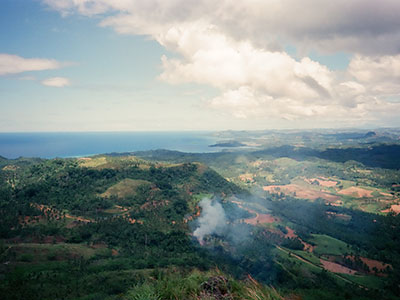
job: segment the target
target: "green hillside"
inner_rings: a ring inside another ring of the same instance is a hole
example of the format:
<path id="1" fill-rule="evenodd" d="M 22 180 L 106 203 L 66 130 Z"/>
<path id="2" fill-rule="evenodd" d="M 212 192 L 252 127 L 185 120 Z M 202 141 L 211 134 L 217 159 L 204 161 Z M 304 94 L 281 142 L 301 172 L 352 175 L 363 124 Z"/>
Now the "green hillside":
<path id="1" fill-rule="evenodd" d="M 323 164 L 319 159 L 298 160 L 287 157 L 260 156 L 253 153 L 181 154 L 174 152 L 146 152 L 146 158 L 130 155 L 103 155 L 73 159 L 29 159 L 5 160 L 0 171 L 0 293 L 3 299 L 279 299 L 339 299 L 395 299 L 398 290 L 399 266 L 399 215 L 363 211 L 362 201 L 372 201 L 367 196 L 372 195 L 384 204 L 394 200 L 385 175 L 396 173 L 375 168 L 374 173 L 363 167 L 332 162 Z M 322 198 L 306 199 L 326 192 L 344 203 L 334 206 Z M 281 183 L 277 192 L 262 189 L 268 180 Z M 207 229 L 201 239 L 195 233 L 202 225 Z M 354 191 L 368 195 L 358 199 Z M 340 194 L 350 188 L 351 194 Z M 209 198 L 209 207 L 202 200 Z M 355 172 L 363 175 L 354 179 Z M 364 182 L 361 187 L 354 183 Z"/>

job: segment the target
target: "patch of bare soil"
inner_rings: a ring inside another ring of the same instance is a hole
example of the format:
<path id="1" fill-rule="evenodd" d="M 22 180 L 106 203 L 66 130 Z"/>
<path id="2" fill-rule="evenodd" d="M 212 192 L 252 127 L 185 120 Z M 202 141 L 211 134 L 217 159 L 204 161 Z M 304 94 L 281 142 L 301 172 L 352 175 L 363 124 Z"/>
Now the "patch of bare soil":
<path id="1" fill-rule="evenodd" d="M 369 270 L 369 274 L 370 274 L 383 277 L 388 275 L 386 274 L 384 274 L 384 272 L 387 268 L 391 269 L 393 268 L 392 265 L 384 263 L 383 262 L 372 259 L 371 259 L 364 257 L 359 257 L 359 258 L 364 264 L 368 266 Z M 346 256 L 347 259 L 355 260 L 355 257 L 353 256 Z"/>
<path id="2" fill-rule="evenodd" d="M 328 202 L 329 205 L 339 207 L 343 206 L 343 201 L 339 200 L 337 200 L 337 201 L 329 203 Z"/>
<path id="3" fill-rule="evenodd" d="M 386 264 L 382 262 L 375 260 L 363 257 L 360 257 L 361 260 L 369 267 L 370 271 L 370 273 L 376 274 L 379 276 L 378 272 L 379 273 L 381 273 L 389 267 L 391 270 L 392 268 L 393 267 L 389 264 Z"/>
<path id="4" fill-rule="evenodd" d="M 19 218 L 19 222 L 21 225 L 25 225 L 38 223 L 46 218 L 50 218 L 56 220 L 60 220 L 64 217 L 63 216 L 59 210 L 50 207 L 46 205 L 42 205 L 34 203 L 29 204 L 35 208 L 39 210 L 43 213 L 43 215 L 31 216 L 20 216 Z"/>
<path id="5" fill-rule="evenodd" d="M 388 209 L 382 210 L 381 212 L 385 213 L 394 212 L 395 214 L 399 214 L 400 212 L 400 205 L 390 205 L 392 206 Z"/>
<path id="6" fill-rule="evenodd" d="M 374 192 L 371 190 L 369 190 L 358 187 L 353 186 L 346 189 L 344 189 L 338 192 L 338 194 L 346 195 L 359 198 L 369 197 L 373 197 L 372 193 Z"/>
<path id="7" fill-rule="evenodd" d="M 329 219 L 330 218 L 335 218 L 340 219 L 344 221 L 349 221 L 351 220 L 351 216 L 350 215 L 338 213 L 330 211 L 327 211 L 326 213 Z"/>
<path id="8" fill-rule="evenodd" d="M 250 173 L 246 173 L 246 174 L 239 175 L 239 179 L 244 182 L 252 182 L 253 184 L 254 180 L 254 176 L 256 175 Z"/>
<path id="9" fill-rule="evenodd" d="M 340 197 L 326 192 L 313 190 L 314 189 L 310 189 L 294 184 L 290 184 L 286 185 L 272 185 L 263 187 L 264 191 L 267 191 L 271 193 L 280 193 L 280 192 L 299 198 L 313 200 L 313 201 L 319 198 L 323 199 L 329 202 L 335 202 L 340 199 Z"/>
<path id="10" fill-rule="evenodd" d="M 298 238 L 300 241 L 304 246 L 304 250 L 308 252 L 313 252 L 315 246 L 312 245 L 303 241 L 301 238 L 299 238 L 297 234 L 295 234 L 294 230 L 287 226 L 286 227 L 287 233 L 285 234 L 285 238 Z"/>
<path id="11" fill-rule="evenodd" d="M 382 196 L 391 197 L 393 197 L 393 195 L 389 193 L 383 192 L 379 192 Z"/>
<path id="12" fill-rule="evenodd" d="M 325 187 L 333 187 L 337 185 L 338 183 L 337 181 L 329 180 L 324 178 L 324 180 L 317 178 L 311 178 L 309 179 L 305 179 L 305 180 L 307 183 L 312 184 L 316 182 L 318 183 L 318 185 Z"/>
<path id="13" fill-rule="evenodd" d="M 125 212 L 126 211 L 128 211 L 128 208 L 121 206 L 117 205 L 113 206 L 117 209 L 118 209 Z"/>
<path id="14" fill-rule="evenodd" d="M 338 273 L 354 275 L 356 272 L 356 271 L 349 268 L 333 262 L 320 259 L 320 261 L 324 269 L 328 270 L 334 273 Z"/>
<path id="15" fill-rule="evenodd" d="M 145 210 L 149 210 L 154 209 L 161 206 L 168 206 L 170 202 L 168 200 L 165 200 L 161 201 L 149 201 L 143 204 L 140 208 L 140 209 Z"/>
<path id="16" fill-rule="evenodd" d="M 256 212 L 253 212 L 257 215 L 255 217 L 243 220 L 245 223 L 253 225 L 264 224 L 273 223 L 278 221 L 279 220 L 269 214 L 260 214 Z M 249 211 L 250 213 L 250 210 Z"/>
<path id="17" fill-rule="evenodd" d="M 139 220 L 131 218 L 127 218 L 126 220 L 131 224 L 136 224 L 134 223 L 143 224 L 143 221 L 141 220 Z"/>
<path id="18" fill-rule="evenodd" d="M 286 232 L 285 238 L 294 238 L 298 237 L 294 232 L 294 230 L 287 226 L 286 225 L 287 234 Z"/>
<path id="19" fill-rule="evenodd" d="M 200 216 L 201 212 L 200 208 L 197 204 L 195 208 L 196 209 L 196 213 L 193 215 L 191 215 L 187 217 L 185 217 L 183 221 L 185 222 L 183 223 L 188 223 L 186 222 L 191 221 L 196 218 Z"/>
<path id="20" fill-rule="evenodd" d="M 256 212 L 256 211 L 249 208 L 243 206 L 241 202 L 232 200 L 231 202 L 236 204 L 241 208 L 247 211 L 252 214 L 255 214 L 255 217 L 241 220 L 243 221 L 243 222 L 251 225 L 264 224 L 272 223 L 280 221 L 279 220 L 279 219 L 274 217 L 270 214 L 263 214 Z"/>
<path id="21" fill-rule="evenodd" d="M 16 171 L 18 167 L 14 165 L 8 165 L 4 167 L 3 166 L 2 170 L 7 171 Z"/>

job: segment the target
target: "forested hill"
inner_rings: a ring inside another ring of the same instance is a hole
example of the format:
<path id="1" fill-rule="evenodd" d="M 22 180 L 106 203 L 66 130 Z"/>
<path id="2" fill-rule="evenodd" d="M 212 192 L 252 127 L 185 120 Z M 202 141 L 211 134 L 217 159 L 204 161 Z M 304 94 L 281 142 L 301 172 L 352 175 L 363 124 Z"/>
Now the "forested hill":
<path id="1" fill-rule="evenodd" d="M 221 194 L 231 194 L 246 193 L 241 189 L 227 181 L 216 172 L 204 165 L 198 163 L 164 164 L 147 162 L 131 156 L 121 157 L 96 156 L 96 157 L 76 159 L 56 159 L 40 161 L 32 160 L 9 160 L 7 165 L 3 166 L 1 174 L 3 179 L 0 186 L 4 190 L 12 194 L 15 201 L 28 201 L 42 205 L 55 206 L 59 209 L 65 209 L 73 213 L 87 216 L 104 211 L 116 204 L 134 206 L 142 205 L 149 201 L 159 201 L 176 197 L 186 199 L 189 195 L 202 193 Z"/>
<path id="2" fill-rule="evenodd" d="M 302 160 L 316 158 L 343 163 L 347 161 L 357 161 L 368 167 L 376 167 L 390 169 L 400 169 L 400 145 L 396 144 L 357 144 L 353 146 L 320 148 L 299 147 L 288 145 L 274 147 L 270 147 L 262 150 L 252 151 L 243 151 L 208 153 L 186 153 L 175 151 L 164 150 L 144 151 L 132 153 L 145 159 L 172 161 L 200 161 L 206 163 L 210 162 L 214 163 L 219 161 L 223 162 L 244 155 L 250 158 L 271 158 L 288 157 L 298 160 Z"/>
<path id="3" fill-rule="evenodd" d="M 39 160 L 35 159 L 4 160 L 0 170 L 0 299 L 113 299 L 136 286 L 125 299 L 140 299 L 134 295 L 163 295 L 164 299 L 187 299 L 201 293 L 215 293 L 201 284 L 210 280 L 211 284 L 226 288 L 225 284 L 232 279 L 220 272 L 204 272 L 213 269 L 215 262 L 206 252 L 196 248 L 196 244 L 192 241 L 190 224 L 199 212 L 198 202 L 205 196 L 225 197 L 246 192 L 226 180 L 213 170 L 200 163 L 166 164 L 148 162 L 132 156 L 117 157 L 97 156 L 88 158 Z M 245 298 L 250 286 L 261 295 L 269 291 L 250 283 L 232 283 L 236 290 L 229 291 L 239 299 Z M 162 288 L 162 284 L 175 284 L 174 290 Z M 149 290 L 149 284 L 156 285 Z M 193 290 L 194 283 L 197 290 Z"/>

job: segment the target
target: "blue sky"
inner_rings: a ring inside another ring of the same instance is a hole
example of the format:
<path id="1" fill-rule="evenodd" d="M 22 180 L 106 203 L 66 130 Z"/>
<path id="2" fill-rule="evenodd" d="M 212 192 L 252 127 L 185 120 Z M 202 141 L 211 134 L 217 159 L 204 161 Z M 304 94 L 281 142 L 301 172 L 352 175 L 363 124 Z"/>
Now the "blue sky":
<path id="1" fill-rule="evenodd" d="M 2 0 L 0 6 L 0 132 L 29 131 L 89 131 L 204 130 L 376 126 L 399 126 L 399 88 L 400 58 L 398 48 L 400 35 L 390 17 L 399 6 L 390 1 L 382 12 L 384 19 L 367 30 L 369 25 L 368 12 L 351 16 L 344 2 L 340 1 L 331 8 L 348 17 L 321 19 L 323 7 L 313 0 L 307 0 L 309 13 L 307 21 L 294 14 L 293 8 L 279 5 L 273 9 L 287 15 L 284 23 L 269 13 L 276 1 L 254 2 L 238 1 L 235 5 L 246 9 L 233 9 L 229 2 L 192 1 L 88 0 Z M 388 36 L 392 35 L 391 43 L 384 49 L 377 42 Z M 356 23 L 367 22 L 363 32 Z M 250 15 L 255 11 L 261 11 L 256 16 Z"/>

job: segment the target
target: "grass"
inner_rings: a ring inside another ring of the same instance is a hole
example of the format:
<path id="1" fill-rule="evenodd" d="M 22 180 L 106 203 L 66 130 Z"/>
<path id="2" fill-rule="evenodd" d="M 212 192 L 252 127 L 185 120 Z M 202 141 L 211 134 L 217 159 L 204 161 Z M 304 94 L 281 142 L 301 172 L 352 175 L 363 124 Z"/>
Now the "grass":
<path id="1" fill-rule="evenodd" d="M 107 158 L 103 156 L 99 157 L 91 157 L 87 159 L 83 160 L 79 160 L 80 166 L 90 168 L 94 168 L 98 167 L 107 163 Z"/>
<path id="2" fill-rule="evenodd" d="M 68 260 L 75 257 L 83 257 L 84 259 L 88 259 L 97 256 L 104 256 L 107 249 L 95 249 L 91 248 L 86 245 L 82 244 L 66 244 L 68 243 L 50 244 L 21 243 L 16 245 L 13 244 L 9 245 L 10 249 L 8 250 L 10 257 L 16 257 L 11 259 L 11 263 L 27 262 L 32 263 L 40 263 L 52 261 L 61 261 Z"/>
<path id="3" fill-rule="evenodd" d="M 274 250 L 274 254 L 275 253 L 282 264 L 285 265 L 290 264 L 288 265 L 296 266 L 296 268 L 305 269 L 310 271 L 314 273 L 317 273 L 321 271 L 321 267 L 316 266 L 314 265 L 300 260 L 294 256 L 289 254 L 289 252 L 294 253 L 294 251 L 293 250 L 289 250 L 276 248 L 276 250 Z"/>
<path id="4" fill-rule="evenodd" d="M 217 269 L 206 272 L 201 272 L 195 269 L 189 273 L 182 273 L 177 270 L 161 271 L 154 271 L 146 281 L 131 288 L 122 299 L 129 300 L 136 300 L 183 299 L 187 300 L 194 299 L 215 299 L 218 294 L 233 299 L 258 300 L 262 299 L 269 300 L 282 299 L 275 289 L 262 285 L 249 276 L 246 280 L 239 281 L 222 273 Z"/>
<path id="5" fill-rule="evenodd" d="M 149 169 L 151 164 L 145 161 L 134 156 L 124 156 L 120 157 L 104 156 L 93 156 L 91 157 L 78 159 L 79 164 L 81 167 L 101 169 L 106 168 L 112 168 L 114 169 L 126 166 L 134 165 L 142 169 Z"/>
<path id="6" fill-rule="evenodd" d="M 283 158 L 278 158 L 274 160 L 273 159 L 273 164 L 274 163 L 280 167 L 291 167 L 296 166 L 300 163 L 299 162 L 293 159 L 286 157 L 281 157 Z"/>
<path id="7" fill-rule="evenodd" d="M 292 250 L 292 252 L 305 259 L 313 263 L 313 264 L 320 265 L 320 259 L 317 257 L 312 253 L 304 251 L 298 250 Z"/>
<path id="8" fill-rule="evenodd" d="M 348 252 L 350 251 L 350 249 L 346 243 L 337 239 L 331 237 L 326 235 L 314 234 L 313 233 L 313 237 L 311 240 L 312 243 L 316 245 L 314 252 L 317 255 L 343 255 Z"/>
<path id="9" fill-rule="evenodd" d="M 151 185 L 151 182 L 144 180 L 136 180 L 127 178 L 110 187 L 103 193 L 101 195 L 102 197 L 106 197 L 115 196 L 119 198 L 123 198 L 127 196 L 134 195 L 135 195 L 138 187 L 145 185 Z"/>
<path id="10" fill-rule="evenodd" d="M 384 288 L 384 279 L 374 276 L 366 276 L 354 275 L 344 274 L 340 274 L 341 276 L 350 280 L 353 282 L 369 288 L 380 289 Z"/>

